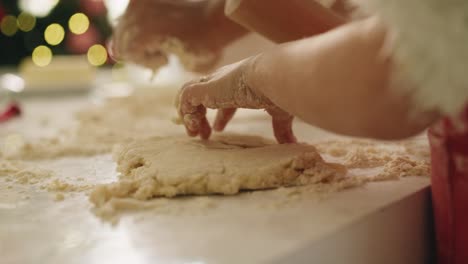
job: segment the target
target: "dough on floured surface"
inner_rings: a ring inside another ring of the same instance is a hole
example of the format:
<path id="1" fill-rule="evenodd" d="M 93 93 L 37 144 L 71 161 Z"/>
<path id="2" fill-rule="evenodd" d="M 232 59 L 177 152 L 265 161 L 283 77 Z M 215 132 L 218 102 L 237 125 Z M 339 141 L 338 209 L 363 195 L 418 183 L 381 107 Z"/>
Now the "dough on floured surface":
<path id="1" fill-rule="evenodd" d="M 91 196 L 91 201 L 98 205 L 104 203 L 112 198 L 131 197 L 141 200 L 162 196 L 171 197 L 178 195 L 235 194 L 242 190 L 268 189 L 283 186 L 295 186 L 316 183 L 344 176 L 346 169 L 340 165 L 325 162 L 312 145 L 299 144 L 278 145 L 259 137 L 234 136 L 230 135 L 205 141 L 183 137 L 158 137 L 142 140 L 136 140 L 117 147 L 114 152 L 114 158 L 118 165 L 117 169 L 122 175 L 119 182 L 101 186 L 95 189 Z"/>

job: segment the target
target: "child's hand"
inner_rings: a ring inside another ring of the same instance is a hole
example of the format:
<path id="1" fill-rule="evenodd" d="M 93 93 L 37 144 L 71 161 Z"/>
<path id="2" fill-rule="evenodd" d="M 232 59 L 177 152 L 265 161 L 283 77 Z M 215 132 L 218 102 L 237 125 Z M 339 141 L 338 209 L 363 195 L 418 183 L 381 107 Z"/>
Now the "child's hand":
<path id="1" fill-rule="evenodd" d="M 223 16 L 223 0 L 205 0 L 201 1 L 181 0 L 137 0 L 131 1 L 125 13 L 120 20 L 114 31 L 112 42 L 112 55 L 118 59 L 126 60 L 154 69 L 166 64 L 168 60 L 168 53 L 175 53 L 181 57 L 183 64 L 190 70 L 198 72 L 204 72 L 214 67 L 229 36 L 222 36 L 235 34 L 239 31 L 245 31 Z M 184 55 L 190 56 L 184 61 Z"/>
<path id="2" fill-rule="evenodd" d="M 209 75 L 188 83 L 181 89 L 178 100 L 178 110 L 180 118 L 182 119 L 187 131 L 190 136 L 199 136 L 204 139 L 209 138 L 211 131 L 211 127 L 206 118 L 206 108 L 219 109 L 212 128 L 221 132 L 233 116 L 237 108 L 264 109 L 272 116 L 272 123 L 275 137 L 279 143 L 292 143 L 296 141 L 292 131 L 292 126 L 293 116 L 283 110 L 274 104 L 258 90 L 249 85 L 247 76 L 251 73 L 255 57 L 253 57 L 221 68 Z"/>

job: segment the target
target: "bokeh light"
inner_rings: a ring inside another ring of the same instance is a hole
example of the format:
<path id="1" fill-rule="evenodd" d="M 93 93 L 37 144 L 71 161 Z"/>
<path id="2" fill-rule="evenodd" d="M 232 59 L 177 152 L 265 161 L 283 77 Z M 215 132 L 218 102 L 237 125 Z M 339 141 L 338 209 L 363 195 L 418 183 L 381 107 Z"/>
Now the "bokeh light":
<path id="1" fill-rule="evenodd" d="M 88 30 L 90 22 L 88 17 L 85 14 L 81 13 L 77 13 L 70 17 L 69 22 L 69 28 L 72 33 L 77 34 L 82 34 L 86 32 Z"/>
<path id="2" fill-rule="evenodd" d="M 43 45 L 42 45 L 35 48 L 32 54 L 32 61 L 33 61 L 35 65 L 42 67 L 49 65 L 52 60 L 53 54 L 52 56 L 52 51 L 47 47 Z"/>
<path id="3" fill-rule="evenodd" d="M 36 18 L 30 14 L 25 12 L 22 12 L 18 17 L 17 22 L 18 28 L 24 32 L 28 32 L 32 30 L 35 27 L 36 23 Z"/>
<path id="4" fill-rule="evenodd" d="M 15 16 L 9 15 L 7 15 L 1 20 L 0 25 L 0 29 L 3 34 L 7 36 L 13 36 L 18 30 L 17 20 Z"/>
<path id="5" fill-rule="evenodd" d="M 7 73 L 0 76 L 0 87 L 2 87 L 10 91 L 15 92 L 20 92 L 25 89 L 24 88 L 25 84 L 24 79 L 23 79 L 17 75 L 9 73 Z"/>
<path id="6" fill-rule="evenodd" d="M 101 43 L 101 38 L 100 33 L 97 27 L 91 24 L 88 30 L 84 33 L 79 35 L 75 34 L 67 34 L 66 38 L 66 42 L 67 50 L 68 50 L 73 53 L 80 54 L 86 54 L 90 47 L 95 44 L 97 43 Z"/>
<path id="7" fill-rule="evenodd" d="M 44 37 L 47 43 L 54 46 L 59 44 L 63 41 L 65 34 L 64 28 L 59 24 L 55 23 L 50 25 L 46 28 L 46 29 L 44 33 Z"/>
<path id="8" fill-rule="evenodd" d="M 106 63 L 108 55 L 105 47 L 99 44 L 97 44 L 90 47 L 87 53 L 87 57 L 90 64 L 96 66 L 100 66 Z"/>

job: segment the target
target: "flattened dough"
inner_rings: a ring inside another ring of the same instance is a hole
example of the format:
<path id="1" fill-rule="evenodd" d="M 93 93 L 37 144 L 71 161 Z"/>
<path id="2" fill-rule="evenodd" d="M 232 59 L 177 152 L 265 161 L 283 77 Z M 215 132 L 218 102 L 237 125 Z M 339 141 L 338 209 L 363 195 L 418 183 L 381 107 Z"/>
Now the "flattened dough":
<path id="1" fill-rule="evenodd" d="M 183 137 L 158 137 L 142 140 L 136 140 L 115 148 L 114 157 L 118 165 L 117 170 L 122 174 L 119 182 L 102 186 L 96 189 L 91 196 L 91 200 L 96 204 L 101 204 L 114 197 L 131 197 L 142 200 L 160 196 L 171 197 L 178 195 L 224 194 L 229 195 L 235 194 L 242 190 L 268 189 L 283 186 L 294 186 L 310 184 L 328 180 L 335 177 L 341 177 L 346 173 L 346 169 L 341 165 L 328 163 L 324 161 L 313 146 L 302 144 L 279 145 L 259 137 L 231 136 L 219 137 L 209 141 L 205 141 Z"/>

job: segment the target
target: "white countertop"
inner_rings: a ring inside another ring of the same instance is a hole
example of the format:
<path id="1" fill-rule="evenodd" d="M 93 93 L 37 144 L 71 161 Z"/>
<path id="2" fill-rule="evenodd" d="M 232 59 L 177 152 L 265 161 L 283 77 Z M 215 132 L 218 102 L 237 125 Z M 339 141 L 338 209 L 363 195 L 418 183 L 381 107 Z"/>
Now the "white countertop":
<path id="1" fill-rule="evenodd" d="M 306 196 L 285 206 L 264 206 L 270 197 L 268 191 L 255 193 L 255 198 L 248 193 L 233 197 L 208 197 L 216 202 L 216 207 L 185 211 L 183 200 L 168 201 L 170 209 L 180 207 L 182 211 L 165 213 L 160 210 L 146 210 L 126 213 L 117 225 L 113 226 L 96 217 L 92 212 L 86 193 L 69 194 L 64 201 L 55 202 L 52 194 L 31 186 L 16 186 L 10 190 L 0 176 L 0 249 L 1 263 L 12 264 L 47 263 L 100 263 L 292 263 L 425 263 L 430 254 L 428 244 L 429 177 L 409 177 L 401 180 L 375 183 L 329 195 L 318 199 L 310 199 Z M 52 124 L 62 125 L 70 122 L 70 113 L 88 104 L 87 98 L 69 98 L 63 101 L 45 98 L 24 100 L 25 117 L 0 127 L 0 138 L 21 128 L 24 135 L 37 136 L 37 123 L 41 116 L 47 117 Z M 100 155 L 95 157 L 63 158 L 47 161 L 38 161 L 39 165 L 53 170 L 67 179 L 83 178 L 87 184 L 110 182 L 116 179 L 115 166 L 109 155 Z M 298 137 L 314 137 L 314 132 L 304 125 L 296 125 Z M 47 129 L 43 128 L 41 133 L 48 134 Z"/>

